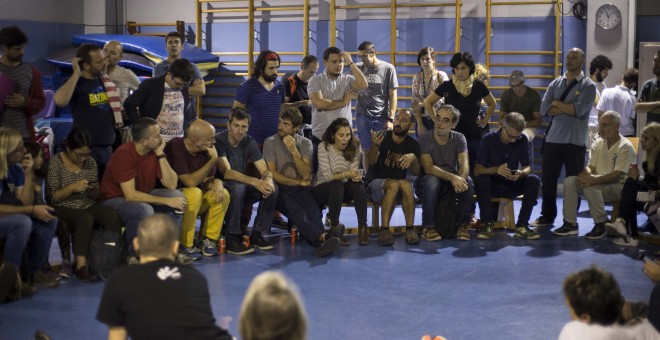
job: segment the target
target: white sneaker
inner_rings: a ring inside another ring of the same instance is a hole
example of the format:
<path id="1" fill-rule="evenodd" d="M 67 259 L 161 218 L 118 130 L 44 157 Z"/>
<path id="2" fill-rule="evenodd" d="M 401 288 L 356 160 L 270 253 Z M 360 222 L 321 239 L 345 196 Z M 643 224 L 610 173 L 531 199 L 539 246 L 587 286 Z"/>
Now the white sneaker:
<path id="1" fill-rule="evenodd" d="M 628 235 L 626 225 L 624 220 L 620 218 L 618 218 L 613 222 L 611 222 L 605 223 L 605 227 L 608 231 L 613 233 L 617 235 L 622 238 L 624 238 L 628 237 Z"/>
<path id="2" fill-rule="evenodd" d="M 617 238 L 612 241 L 612 243 L 613 243 L 620 246 L 633 247 L 638 247 L 639 243 L 639 240 L 627 236 L 625 237 Z"/>

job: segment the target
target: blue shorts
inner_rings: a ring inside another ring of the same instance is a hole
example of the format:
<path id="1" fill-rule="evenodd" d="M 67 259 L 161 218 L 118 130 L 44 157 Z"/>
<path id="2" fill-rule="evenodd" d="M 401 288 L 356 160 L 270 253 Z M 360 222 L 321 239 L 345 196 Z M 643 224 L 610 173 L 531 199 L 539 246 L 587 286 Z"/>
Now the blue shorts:
<path id="1" fill-rule="evenodd" d="M 371 148 L 371 139 L 370 130 L 376 131 L 381 131 L 386 129 L 388 119 L 387 115 L 380 117 L 372 117 L 362 114 L 356 114 L 357 136 L 361 143 L 361 147 L 363 150 L 367 150 Z"/>

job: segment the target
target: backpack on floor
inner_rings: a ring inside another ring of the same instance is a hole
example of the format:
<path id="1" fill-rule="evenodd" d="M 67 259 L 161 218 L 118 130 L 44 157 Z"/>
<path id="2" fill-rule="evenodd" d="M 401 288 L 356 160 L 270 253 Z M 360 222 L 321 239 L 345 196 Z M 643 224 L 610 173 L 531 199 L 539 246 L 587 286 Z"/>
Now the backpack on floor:
<path id="1" fill-rule="evenodd" d="M 17 300 L 21 298 L 21 287 L 22 283 L 20 278 L 20 274 L 18 268 L 14 265 L 7 262 L 3 262 L 0 266 L 0 303 L 8 302 Z"/>
<path id="2" fill-rule="evenodd" d="M 455 239 L 457 231 L 457 223 L 459 212 L 458 198 L 456 193 L 451 190 L 447 190 L 439 195 L 439 196 L 435 212 L 435 227 L 437 231 L 443 239 Z"/>
<path id="3" fill-rule="evenodd" d="M 90 272 L 99 276 L 104 282 L 108 279 L 110 275 L 118 266 L 120 262 L 122 251 L 122 237 L 120 233 L 115 232 L 102 229 L 98 229 L 94 231 L 90 245 L 88 255 L 88 264 Z"/>

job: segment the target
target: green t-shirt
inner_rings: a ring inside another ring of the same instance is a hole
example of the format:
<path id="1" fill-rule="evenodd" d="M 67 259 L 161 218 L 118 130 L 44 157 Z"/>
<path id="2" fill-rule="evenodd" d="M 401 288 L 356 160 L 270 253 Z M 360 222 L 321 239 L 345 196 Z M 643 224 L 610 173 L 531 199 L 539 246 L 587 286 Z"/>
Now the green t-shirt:
<path id="1" fill-rule="evenodd" d="M 500 112 L 517 112 L 523 115 L 526 121 L 530 121 L 534 119 L 533 112 L 540 112 L 541 98 L 539 94 L 534 90 L 528 87 L 527 89 L 522 97 L 517 96 L 511 89 L 508 89 L 503 92 L 501 98 L 501 103 Z"/>

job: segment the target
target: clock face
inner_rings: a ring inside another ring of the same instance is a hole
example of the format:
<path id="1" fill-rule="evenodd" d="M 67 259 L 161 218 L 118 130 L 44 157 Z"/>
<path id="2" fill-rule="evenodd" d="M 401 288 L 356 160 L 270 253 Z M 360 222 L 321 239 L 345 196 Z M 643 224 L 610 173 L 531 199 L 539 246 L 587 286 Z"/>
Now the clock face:
<path id="1" fill-rule="evenodd" d="M 611 29 L 619 25 L 622 19 L 621 11 L 615 5 L 609 4 L 605 4 L 598 8 L 596 15 L 596 24 L 604 29 Z"/>

